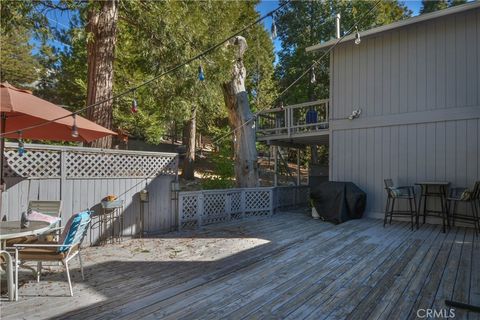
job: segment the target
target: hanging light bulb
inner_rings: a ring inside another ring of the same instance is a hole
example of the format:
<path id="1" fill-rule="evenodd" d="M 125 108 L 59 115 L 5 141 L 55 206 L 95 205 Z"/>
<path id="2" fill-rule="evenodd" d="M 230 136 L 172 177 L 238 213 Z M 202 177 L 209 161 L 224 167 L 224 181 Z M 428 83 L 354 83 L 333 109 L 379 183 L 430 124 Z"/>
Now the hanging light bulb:
<path id="1" fill-rule="evenodd" d="M 311 72 L 311 78 L 310 80 L 311 84 L 317 83 L 316 82 L 315 69 L 316 68 L 312 67 Z"/>
<path id="2" fill-rule="evenodd" d="M 204 81 L 205 79 L 204 71 L 203 70 L 202 66 L 199 66 L 198 69 L 198 78 L 200 81 Z"/>
<path id="3" fill-rule="evenodd" d="M 357 45 L 359 45 L 361 43 L 361 39 L 360 34 L 357 27 L 356 26 L 356 31 L 354 43 Z"/>
<path id="4" fill-rule="evenodd" d="M 132 102 L 131 109 L 132 113 L 137 113 L 138 111 L 138 104 L 136 99 L 135 98 L 135 90 L 133 95 L 134 95 Z"/>
<path id="5" fill-rule="evenodd" d="M 277 37 L 277 30 L 274 17 L 272 14 L 272 19 L 271 32 L 271 36 L 272 40 L 276 39 Z"/>
<path id="6" fill-rule="evenodd" d="M 23 156 L 25 153 L 24 140 L 23 142 L 22 136 L 22 132 L 20 131 L 17 133 L 19 134 L 18 143 L 18 152 L 19 156 Z"/>
<path id="7" fill-rule="evenodd" d="M 78 129 L 76 122 L 76 114 L 74 114 L 72 115 L 73 119 L 73 123 L 71 131 L 71 135 L 73 138 L 77 138 L 79 136 Z"/>

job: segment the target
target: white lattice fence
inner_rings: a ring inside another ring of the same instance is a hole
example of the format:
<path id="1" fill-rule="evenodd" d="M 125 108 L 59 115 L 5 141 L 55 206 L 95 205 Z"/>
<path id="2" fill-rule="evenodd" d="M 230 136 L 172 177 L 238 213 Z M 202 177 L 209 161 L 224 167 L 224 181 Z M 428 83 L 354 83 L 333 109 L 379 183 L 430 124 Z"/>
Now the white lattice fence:
<path id="1" fill-rule="evenodd" d="M 61 178 L 61 151 L 57 150 L 27 149 L 27 151 L 24 155 L 20 156 L 16 148 L 9 146 L 5 148 L 4 177 L 18 177 L 41 178 Z"/>
<path id="2" fill-rule="evenodd" d="M 101 214 L 100 201 L 107 195 L 114 194 L 124 201 L 124 235 L 135 235 L 140 229 L 140 213 L 143 212 L 145 231 L 150 232 L 160 232 L 174 230 L 178 225 L 173 201 L 172 182 L 177 178 L 177 154 L 167 153 L 97 149 L 77 147 L 38 145 L 25 144 L 26 154 L 18 156 L 17 145 L 13 143 L 7 143 L 5 153 L 5 171 L 6 191 L 1 193 L 2 203 L 0 217 L 5 217 L 9 220 L 19 220 L 31 200 L 62 200 L 62 220 L 64 224 L 75 213 L 90 208 Z M 145 187 L 149 193 L 149 204 L 141 203 L 138 194 Z M 94 242 L 100 235 L 98 228 L 90 230 L 87 238 Z M 191 203 L 191 212 L 195 211 L 195 203 Z"/>
<path id="3" fill-rule="evenodd" d="M 215 190 L 184 192 L 179 192 L 179 224 L 181 228 L 196 226 L 232 220 L 241 218 L 245 216 L 255 216 L 273 214 L 273 188 L 253 188 L 251 189 L 235 189 Z"/>
<path id="4" fill-rule="evenodd" d="M 73 147 L 27 145 L 25 154 L 20 156 L 15 145 L 7 144 L 5 151 L 6 160 L 4 168 L 6 177 L 38 178 L 58 178 L 63 177 L 67 179 L 100 178 L 140 178 L 153 177 L 161 175 L 175 175 L 177 171 L 177 159 L 175 154 L 129 151 L 105 150 Z"/>
<path id="5" fill-rule="evenodd" d="M 178 219 L 180 228 L 191 227 L 196 227 L 207 224 L 227 221 L 250 216 L 272 215 L 277 208 L 284 208 L 307 204 L 309 195 L 309 190 L 307 186 L 294 187 L 279 187 L 235 189 L 215 190 L 184 192 L 179 192 L 178 211 L 179 217 Z"/>

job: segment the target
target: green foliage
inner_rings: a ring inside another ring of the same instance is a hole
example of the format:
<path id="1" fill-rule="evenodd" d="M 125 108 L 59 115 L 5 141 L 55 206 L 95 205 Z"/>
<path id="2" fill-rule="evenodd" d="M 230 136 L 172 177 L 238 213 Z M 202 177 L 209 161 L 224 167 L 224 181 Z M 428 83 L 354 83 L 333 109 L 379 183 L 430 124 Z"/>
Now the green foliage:
<path id="1" fill-rule="evenodd" d="M 467 2 L 466 0 L 427 0 L 423 0 L 422 2 L 422 6 L 419 14 L 423 14 L 436 11 L 439 10 L 445 9 L 448 7 L 452 7 L 458 5 L 463 4 Z"/>
<path id="2" fill-rule="evenodd" d="M 114 93 L 118 94 L 160 74 L 185 61 L 217 43 L 252 21 L 258 18 L 254 2 L 232 1 L 217 2 L 175 1 L 168 2 L 121 0 L 119 6 L 118 35 L 114 68 Z M 215 128 L 227 128 L 226 113 L 220 84 L 229 79 L 234 52 L 225 46 L 215 50 L 194 62 L 137 90 L 135 96 L 139 106 L 139 112 L 133 115 L 130 110 L 134 92 L 114 100 L 114 126 L 151 143 L 158 143 L 174 124 L 180 129 L 191 116 L 192 105 L 198 106 L 197 131 L 208 136 L 215 135 Z M 67 32 L 60 35 L 61 40 L 71 46 L 69 50 L 57 53 L 58 60 L 50 63 L 50 72 L 44 85 L 40 87 L 37 93 L 58 103 L 77 109 L 84 107 L 86 98 L 87 57 L 86 46 L 89 36 L 85 31 L 88 7 L 78 5 L 79 19 Z M 248 75 L 247 88 L 253 108 L 258 109 L 268 107 L 275 88 L 273 73 L 273 46 L 268 33 L 260 24 L 244 33 L 249 45 L 245 58 Z M 200 64 L 205 71 L 206 81 L 199 81 L 197 73 Z"/>
<path id="3" fill-rule="evenodd" d="M 423 14 L 447 8 L 449 3 L 445 0 L 423 0 L 422 3 L 422 7 L 419 14 Z"/>
<path id="4" fill-rule="evenodd" d="M 0 59 L 0 81 L 2 82 L 7 81 L 15 86 L 22 86 L 33 82 L 39 79 L 40 66 L 39 62 L 31 55 L 32 46 L 27 43 L 30 37 L 28 30 L 19 26 L 15 32 L 2 32 L 0 39 L 0 46 L 1 50 Z"/>
<path id="5" fill-rule="evenodd" d="M 213 153 L 209 156 L 215 168 L 215 173 L 207 173 L 204 175 L 204 179 L 201 184 L 202 189 L 220 189 L 231 188 L 235 185 L 234 178 L 234 165 L 231 157 L 232 151 L 231 147 L 222 147 L 219 152 Z"/>
<path id="6" fill-rule="evenodd" d="M 279 63 L 276 69 L 276 75 L 280 84 L 280 89 L 285 88 L 291 83 L 311 65 L 314 60 L 322 56 L 324 52 L 307 53 L 304 48 L 318 43 L 332 39 L 335 32 L 335 22 L 334 17 L 336 13 L 341 13 L 341 29 L 343 33 L 348 30 L 375 4 L 371 1 L 360 1 L 331 0 L 327 1 L 292 1 L 279 11 L 277 22 L 278 33 L 282 43 L 282 49 L 279 54 Z M 315 70 L 316 84 L 311 84 L 309 76 L 304 76 L 292 89 L 288 91 L 282 99 L 285 104 L 299 103 L 311 100 L 328 98 L 329 81 L 328 76 L 329 57 L 327 55 Z M 374 13 L 369 15 L 359 23 L 358 30 L 364 30 L 373 27 L 390 23 L 405 18 L 412 13 L 403 5 L 396 1 L 381 1 Z M 280 1 L 285 4 L 286 0 Z"/>

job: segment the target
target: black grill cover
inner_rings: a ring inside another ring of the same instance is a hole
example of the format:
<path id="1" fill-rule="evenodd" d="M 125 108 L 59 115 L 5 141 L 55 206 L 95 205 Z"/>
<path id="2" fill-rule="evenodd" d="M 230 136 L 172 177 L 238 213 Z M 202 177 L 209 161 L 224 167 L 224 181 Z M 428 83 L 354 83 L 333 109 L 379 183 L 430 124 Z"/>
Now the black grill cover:
<path id="1" fill-rule="evenodd" d="M 362 217 L 366 206 L 366 194 L 352 182 L 325 182 L 315 186 L 311 186 L 311 197 L 316 210 L 323 219 L 338 224 L 353 219 L 357 219 Z"/>

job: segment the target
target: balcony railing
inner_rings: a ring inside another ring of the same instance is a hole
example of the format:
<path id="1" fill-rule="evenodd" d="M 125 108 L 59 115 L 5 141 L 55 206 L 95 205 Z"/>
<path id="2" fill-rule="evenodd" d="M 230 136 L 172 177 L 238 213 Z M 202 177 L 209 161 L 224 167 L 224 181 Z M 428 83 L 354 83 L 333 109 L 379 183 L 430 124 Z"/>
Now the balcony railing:
<path id="1" fill-rule="evenodd" d="M 263 138 L 277 136 L 287 137 L 300 136 L 306 133 L 328 129 L 329 107 L 329 100 L 326 99 L 278 108 L 262 111 L 257 117 L 257 138 Z"/>

